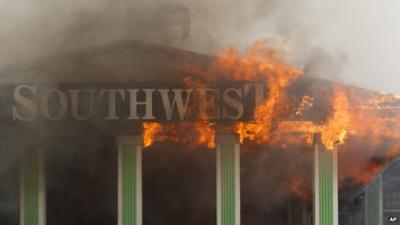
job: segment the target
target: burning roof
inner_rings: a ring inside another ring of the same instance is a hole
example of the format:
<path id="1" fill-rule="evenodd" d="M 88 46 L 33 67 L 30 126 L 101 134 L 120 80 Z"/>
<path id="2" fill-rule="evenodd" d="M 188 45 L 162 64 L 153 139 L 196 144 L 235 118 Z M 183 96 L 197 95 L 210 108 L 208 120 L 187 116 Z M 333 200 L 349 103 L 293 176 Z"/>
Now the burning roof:
<path id="1" fill-rule="evenodd" d="M 249 81 L 263 84 L 266 88 L 261 99 L 255 100 L 258 104 L 252 121 L 242 121 L 225 124 L 216 124 L 210 119 L 208 114 L 200 114 L 196 122 L 168 123 L 161 123 L 154 121 L 143 123 L 145 146 L 149 146 L 155 141 L 173 141 L 214 147 L 215 130 L 226 129 L 239 133 L 241 142 L 262 145 L 274 145 L 286 150 L 295 145 L 310 145 L 312 141 L 312 134 L 316 132 L 321 133 L 322 141 L 329 150 L 338 145 L 341 152 L 340 158 L 342 182 L 360 183 L 368 181 L 383 165 L 398 155 L 399 147 L 397 140 L 399 136 L 399 118 L 400 97 L 395 95 L 371 91 L 307 76 L 302 70 L 285 62 L 285 57 L 280 50 L 268 48 L 268 42 L 258 42 L 243 55 L 233 49 L 229 49 L 214 57 L 181 50 L 133 41 L 119 41 L 111 44 L 70 53 L 60 56 L 53 56 L 29 64 L 7 67 L 0 72 L 2 84 L 19 83 L 49 83 L 55 85 L 70 83 L 150 82 L 149 81 L 180 83 L 186 88 L 192 89 L 207 88 L 208 85 L 216 82 Z M 302 183 L 295 179 L 294 184 Z"/>

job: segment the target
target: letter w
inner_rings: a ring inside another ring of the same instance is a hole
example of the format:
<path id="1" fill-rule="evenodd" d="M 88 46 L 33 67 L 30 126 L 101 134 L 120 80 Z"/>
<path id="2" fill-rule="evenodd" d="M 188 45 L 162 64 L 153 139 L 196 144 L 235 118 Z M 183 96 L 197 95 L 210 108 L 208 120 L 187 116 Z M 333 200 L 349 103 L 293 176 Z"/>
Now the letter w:
<path id="1" fill-rule="evenodd" d="M 168 92 L 169 94 L 170 90 L 168 89 L 159 89 L 162 99 L 162 101 L 167 119 L 167 120 L 171 120 L 173 115 L 173 111 L 176 105 L 177 108 L 180 120 L 182 120 L 185 116 L 188 106 L 189 100 L 191 96 L 193 89 L 172 89 L 173 93 L 173 98 L 172 103 L 171 103 Z M 185 103 L 183 103 L 183 101 L 182 92 L 184 91 L 187 93 Z"/>

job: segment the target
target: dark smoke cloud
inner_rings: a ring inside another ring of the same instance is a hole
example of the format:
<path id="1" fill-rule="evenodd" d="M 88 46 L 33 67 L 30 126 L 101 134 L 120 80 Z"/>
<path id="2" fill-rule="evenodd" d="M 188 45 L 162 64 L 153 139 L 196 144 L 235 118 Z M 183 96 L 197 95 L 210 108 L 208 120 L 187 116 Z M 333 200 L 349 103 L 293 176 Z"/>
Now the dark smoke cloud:
<path id="1" fill-rule="evenodd" d="M 213 54 L 228 46 L 235 46 L 242 50 L 249 46 L 253 41 L 261 39 L 277 39 L 285 42 L 293 60 L 302 67 L 307 67 L 309 72 L 325 78 L 341 78 L 361 86 L 385 91 L 398 92 L 398 81 L 396 77 L 400 52 L 396 44 L 399 34 L 395 28 L 399 8 L 394 1 L 385 0 L 381 3 L 364 4 L 358 0 L 345 1 L 341 0 L 333 2 L 313 0 L 284 0 L 255 0 L 243 1 L 233 0 L 203 1 L 181 0 L 143 0 L 121 1 L 104 0 L 92 1 L 88 0 L 76 1 L 60 0 L 56 1 L 42 0 L 32 2 L 28 0 L 1 0 L 0 5 L 0 67 L 47 55 L 123 39 L 136 39 L 153 43 L 167 44 L 203 53 Z M 166 5 L 178 5 L 187 9 L 190 13 L 190 36 L 182 42 L 175 43 L 165 40 L 166 26 L 158 16 L 169 9 Z M 351 10 L 358 7 L 357 11 Z"/>
<path id="2" fill-rule="evenodd" d="M 322 27 L 311 8 L 309 0 L 303 1 L 256 0 L 246 1 L 235 0 L 205 1 L 176 0 L 172 1 L 125 1 L 117 2 L 109 0 L 91 1 L 87 0 L 79 1 L 50 1 L 44 0 L 32 2 L 27 0 L 1 2 L 0 14 L 0 66 L 17 63 L 48 55 L 124 39 L 135 39 L 153 43 L 164 44 L 196 51 L 201 53 L 214 54 L 228 46 L 234 46 L 243 50 L 256 40 L 265 39 L 275 39 L 282 40 L 291 52 L 294 60 L 302 66 L 311 64 L 319 70 L 320 61 L 314 59 L 321 56 L 325 59 L 322 65 L 331 64 L 336 68 L 340 66 L 335 57 L 332 57 L 322 49 L 315 54 L 313 36 Z M 169 24 L 165 24 L 165 18 L 173 17 L 173 13 L 167 14 L 171 8 L 185 8 L 191 16 L 184 18 L 190 25 L 190 34 L 182 41 L 174 41 L 168 40 Z M 336 69 L 326 74 L 330 75 L 337 73 Z"/>

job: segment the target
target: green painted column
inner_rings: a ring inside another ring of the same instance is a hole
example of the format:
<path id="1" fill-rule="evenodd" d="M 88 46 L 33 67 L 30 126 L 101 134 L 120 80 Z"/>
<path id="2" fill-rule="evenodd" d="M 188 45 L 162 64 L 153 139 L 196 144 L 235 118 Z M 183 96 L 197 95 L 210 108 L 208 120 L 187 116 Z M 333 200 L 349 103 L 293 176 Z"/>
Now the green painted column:
<path id="1" fill-rule="evenodd" d="M 20 225 L 46 225 L 46 190 L 45 179 L 44 156 L 42 149 L 33 149 L 31 150 L 27 150 L 22 153 L 20 165 Z"/>
<path id="2" fill-rule="evenodd" d="M 141 157 L 142 147 L 142 140 L 141 136 L 130 136 L 117 136 L 118 154 L 118 225 L 142 225 L 142 161 Z"/>
<path id="3" fill-rule="evenodd" d="M 217 225 L 240 225 L 240 147 L 237 135 L 223 133 L 217 135 L 216 139 L 217 145 L 217 185 Z"/>
<path id="4" fill-rule="evenodd" d="M 365 217 L 366 225 L 382 225 L 383 223 L 383 188 L 382 175 L 380 175 L 366 187 L 365 192 Z"/>
<path id="5" fill-rule="evenodd" d="M 337 160 L 337 148 L 328 150 L 321 142 L 320 134 L 316 134 L 314 137 L 314 225 L 338 225 L 338 205 Z"/>

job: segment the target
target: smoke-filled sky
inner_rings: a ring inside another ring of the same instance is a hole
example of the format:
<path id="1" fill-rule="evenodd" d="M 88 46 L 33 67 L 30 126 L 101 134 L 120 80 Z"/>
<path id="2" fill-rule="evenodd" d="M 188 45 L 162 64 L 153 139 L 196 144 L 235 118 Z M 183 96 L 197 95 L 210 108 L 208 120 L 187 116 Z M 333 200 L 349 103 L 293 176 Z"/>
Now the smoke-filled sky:
<path id="1" fill-rule="evenodd" d="M 243 50 L 256 40 L 269 39 L 278 39 L 287 48 L 294 62 L 307 69 L 309 73 L 326 78 L 339 80 L 359 86 L 396 93 L 400 93 L 400 28 L 400 3 L 396 0 L 383 0 L 379 1 L 363 0 L 240 0 L 175 0 L 171 1 L 149 0 L 116 1 L 112 0 L 0 0 L 0 67 L 30 60 L 36 58 L 122 39 L 136 39 L 144 41 L 163 44 L 164 20 L 158 16 L 172 4 L 184 6 L 189 10 L 191 27 L 189 37 L 179 44 L 171 44 L 178 47 L 209 54 L 214 54 L 226 47 L 233 46 Z"/>

